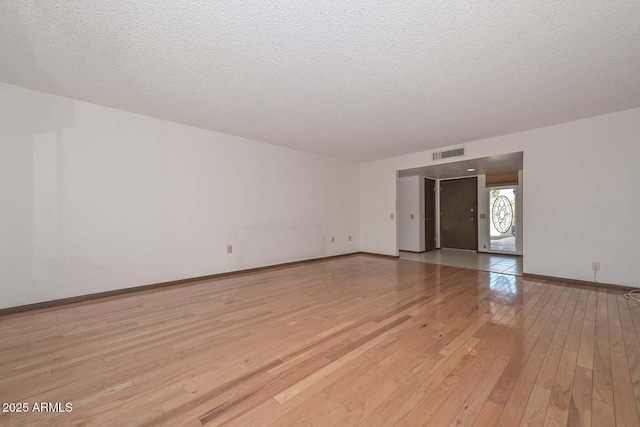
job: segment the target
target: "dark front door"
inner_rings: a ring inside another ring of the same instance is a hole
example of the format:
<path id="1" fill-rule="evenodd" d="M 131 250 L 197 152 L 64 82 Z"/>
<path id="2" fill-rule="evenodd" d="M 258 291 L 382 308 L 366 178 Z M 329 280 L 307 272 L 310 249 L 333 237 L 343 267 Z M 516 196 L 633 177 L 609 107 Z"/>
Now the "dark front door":
<path id="1" fill-rule="evenodd" d="M 425 215 L 424 219 L 425 223 L 425 251 L 433 251 L 436 247 L 435 232 L 436 206 L 435 201 L 436 191 L 435 193 L 436 185 L 435 181 L 427 178 L 425 178 Z"/>
<path id="2" fill-rule="evenodd" d="M 478 236 L 477 225 L 477 177 L 469 178 L 449 180 L 444 180 L 440 182 L 440 200 L 441 216 L 440 220 L 441 236 L 441 247 L 446 248 L 477 250 L 477 240 Z"/>

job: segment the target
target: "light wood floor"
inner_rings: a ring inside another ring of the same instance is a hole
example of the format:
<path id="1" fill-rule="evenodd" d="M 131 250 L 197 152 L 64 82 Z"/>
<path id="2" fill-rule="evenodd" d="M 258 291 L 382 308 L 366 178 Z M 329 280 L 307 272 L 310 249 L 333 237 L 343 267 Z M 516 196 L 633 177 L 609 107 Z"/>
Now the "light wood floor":
<path id="1" fill-rule="evenodd" d="M 548 283 L 509 275 L 359 255 L 137 294 L 73 306 L 0 317 L 0 393 L 2 402 L 71 402 L 72 413 L 0 413 L 0 425 L 185 425 L 286 426 L 290 425 L 339 426 L 345 425 L 514 426 L 523 425 L 640 426 L 640 306 L 617 291 Z"/>

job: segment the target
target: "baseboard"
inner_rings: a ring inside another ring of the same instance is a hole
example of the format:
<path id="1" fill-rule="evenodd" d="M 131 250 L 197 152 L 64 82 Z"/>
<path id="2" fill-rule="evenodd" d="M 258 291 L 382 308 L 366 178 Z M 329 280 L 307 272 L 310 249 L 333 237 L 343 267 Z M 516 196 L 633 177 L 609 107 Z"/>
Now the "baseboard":
<path id="1" fill-rule="evenodd" d="M 390 255 L 384 254 L 375 253 L 371 252 L 366 252 L 362 251 L 358 253 L 360 254 L 370 256 L 378 257 L 396 260 L 399 259 L 399 256 Z"/>
<path id="2" fill-rule="evenodd" d="M 361 251 L 329 256 L 296 261 L 221 273 L 152 284 L 120 289 L 48 301 L 0 309 L 0 316 L 73 304 L 86 302 L 94 300 L 120 296 L 131 293 L 138 293 L 168 287 L 193 284 L 199 282 L 213 280 L 233 276 L 246 275 L 267 270 L 274 270 L 288 268 L 293 266 L 324 261 L 332 259 L 361 255 L 397 260 L 398 256 Z M 559 284 L 565 283 L 600 288 L 610 288 L 618 290 L 633 290 L 638 288 L 620 285 L 541 275 L 527 273 L 523 273 L 522 277 L 526 278 L 559 282 Z"/>
<path id="3" fill-rule="evenodd" d="M 525 278 L 551 281 L 555 282 L 559 282 L 562 284 L 567 284 L 567 283 L 576 285 L 600 288 L 609 288 L 624 291 L 637 290 L 638 288 L 631 287 L 623 285 L 612 284 L 600 282 L 589 281 L 574 279 L 551 276 L 542 275 L 527 273 L 523 273 L 521 277 Z"/>
<path id="4" fill-rule="evenodd" d="M 406 252 L 418 254 L 422 253 L 426 253 L 428 251 L 424 250 L 426 251 L 419 251 L 403 250 L 398 250 L 401 252 Z"/>
<path id="5" fill-rule="evenodd" d="M 485 254 L 490 255 L 500 256 L 517 257 L 523 258 L 523 255 L 521 254 L 516 254 L 504 253 L 494 252 L 484 251 L 478 250 L 477 253 Z"/>
<path id="6" fill-rule="evenodd" d="M 146 285 L 132 287 L 108 291 L 83 295 L 48 301 L 41 302 L 0 309 L 0 316 L 41 309 L 58 307 L 59 306 L 85 302 L 93 300 L 120 296 L 131 293 L 137 293 L 161 288 L 192 284 L 197 282 L 213 280 L 233 276 L 245 275 L 266 270 L 282 269 L 298 265 L 323 261 L 362 254 L 363 255 L 387 257 L 390 256 L 363 252 L 353 252 L 351 253 L 341 254 L 271 265 L 208 275 Z"/>

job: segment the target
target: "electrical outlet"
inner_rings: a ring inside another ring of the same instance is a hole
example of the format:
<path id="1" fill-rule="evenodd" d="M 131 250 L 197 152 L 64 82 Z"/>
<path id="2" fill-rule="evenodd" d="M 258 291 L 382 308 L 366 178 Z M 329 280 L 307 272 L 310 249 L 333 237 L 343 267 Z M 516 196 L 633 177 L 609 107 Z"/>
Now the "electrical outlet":
<path id="1" fill-rule="evenodd" d="M 233 249 L 232 245 L 227 245 L 227 254 L 229 254 L 233 253 Z"/>
<path id="2" fill-rule="evenodd" d="M 348 241 L 352 241 L 352 237 L 350 234 L 348 237 Z"/>
<path id="3" fill-rule="evenodd" d="M 601 270 L 600 269 L 600 262 L 593 261 L 592 264 L 592 270 L 597 271 Z"/>
<path id="4" fill-rule="evenodd" d="M 413 212 L 410 216 L 412 220 L 414 219 L 414 215 Z"/>
<path id="5" fill-rule="evenodd" d="M 335 241 L 334 237 L 331 237 L 331 242 L 334 243 Z"/>

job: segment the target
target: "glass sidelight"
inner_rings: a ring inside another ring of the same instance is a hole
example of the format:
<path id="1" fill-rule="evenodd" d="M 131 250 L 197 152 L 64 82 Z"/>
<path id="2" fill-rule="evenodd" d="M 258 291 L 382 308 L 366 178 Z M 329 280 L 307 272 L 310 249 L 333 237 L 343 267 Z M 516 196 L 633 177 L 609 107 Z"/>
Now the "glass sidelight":
<path id="1" fill-rule="evenodd" d="M 489 195 L 490 219 L 490 245 L 491 251 L 508 252 L 516 252 L 516 230 L 518 225 L 516 223 L 516 187 L 506 187 L 504 188 L 491 188 Z"/>

